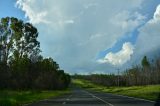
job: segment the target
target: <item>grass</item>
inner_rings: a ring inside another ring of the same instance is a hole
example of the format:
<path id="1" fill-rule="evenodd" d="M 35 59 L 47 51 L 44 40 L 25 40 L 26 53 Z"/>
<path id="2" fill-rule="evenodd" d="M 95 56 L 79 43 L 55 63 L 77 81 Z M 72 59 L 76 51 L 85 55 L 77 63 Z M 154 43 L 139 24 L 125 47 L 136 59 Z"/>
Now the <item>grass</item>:
<path id="1" fill-rule="evenodd" d="M 24 104 L 30 103 L 41 100 L 53 97 L 56 97 L 61 95 L 66 94 L 70 92 L 69 90 L 51 91 L 21 91 L 5 90 L 0 90 L 0 106 L 22 106 Z"/>
<path id="2" fill-rule="evenodd" d="M 160 93 L 160 85 L 155 85 L 139 86 L 123 87 L 108 87 L 100 85 L 94 84 L 90 82 L 85 80 L 76 79 L 75 78 L 72 82 L 77 86 L 81 87 L 86 88 L 89 90 L 94 90 L 104 92 L 116 94 L 129 96 L 139 98 L 150 100 L 154 100 L 153 101 L 157 100 L 158 96 Z"/>

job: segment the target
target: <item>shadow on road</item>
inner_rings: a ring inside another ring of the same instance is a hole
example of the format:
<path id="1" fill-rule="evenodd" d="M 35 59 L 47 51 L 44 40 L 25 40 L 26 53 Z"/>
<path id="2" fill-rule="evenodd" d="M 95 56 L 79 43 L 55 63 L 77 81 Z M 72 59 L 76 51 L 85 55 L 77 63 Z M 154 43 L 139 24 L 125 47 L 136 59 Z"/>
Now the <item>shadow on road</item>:
<path id="1" fill-rule="evenodd" d="M 160 93 L 158 97 L 158 98 L 154 106 L 160 106 Z"/>

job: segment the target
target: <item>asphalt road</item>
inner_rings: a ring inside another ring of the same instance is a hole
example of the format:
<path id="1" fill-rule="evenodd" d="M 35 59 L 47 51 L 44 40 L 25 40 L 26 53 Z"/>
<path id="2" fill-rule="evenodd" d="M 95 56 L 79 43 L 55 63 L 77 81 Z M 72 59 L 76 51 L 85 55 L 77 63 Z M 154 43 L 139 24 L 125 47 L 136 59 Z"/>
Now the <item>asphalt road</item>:
<path id="1" fill-rule="evenodd" d="M 133 98 L 122 96 L 116 95 L 105 93 L 91 91 L 87 91 L 82 89 L 74 89 L 72 93 L 64 96 L 62 97 L 51 99 L 43 100 L 36 103 L 34 103 L 27 106 L 154 106 L 155 103 L 154 102 L 140 99 Z"/>

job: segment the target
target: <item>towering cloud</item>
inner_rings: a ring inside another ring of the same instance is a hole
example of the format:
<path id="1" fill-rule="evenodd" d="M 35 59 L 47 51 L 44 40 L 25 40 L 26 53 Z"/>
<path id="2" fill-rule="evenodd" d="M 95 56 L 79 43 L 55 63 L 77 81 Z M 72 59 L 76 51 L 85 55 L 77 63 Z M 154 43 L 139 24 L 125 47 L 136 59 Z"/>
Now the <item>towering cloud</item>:
<path id="1" fill-rule="evenodd" d="M 160 38 L 160 5 L 158 5 L 152 19 L 149 20 L 144 26 L 139 29 L 139 35 L 137 39 L 136 45 L 135 46 L 135 50 L 136 52 L 134 57 L 135 59 L 140 57 L 139 56 L 143 57 L 141 56 L 146 55 L 150 53 L 154 53 L 155 54 L 154 52 L 158 50 L 160 50 L 160 40 L 159 42 Z"/>
<path id="2" fill-rule="evenodd" d="M 28 20 L 35 25 L 38 29 L 40 34 L 39 38 L 44 56 L 51 56 L 60 64 L 62 68 L 72 73 L 76 72 L 76 70 L 80 70 L 82 73 L 87 71 L 89 73 L 93 71 L 93 67 L 96 72 L 104 70 L 108 70 L 108 63 L 119 65 L 125 64 L 126 62 L 130 60 L 132 54 L 136 54 L 136 51 L 133 52 L 133 45 L 127 41 L 121 42 L 124 43 L 122 49 L 118 51 L 120 52 L 114 53 L 110 50 L 102 60 L 106 63 L 104 65 L 97 63 L 96 57 L 99 52 L 113 47 L 117 41 L 128 36 L 128 34 L 132 33 L 136 28 L 145 23 L 146 16 L 142 15 L 139 11 L 142 7 L 143 1 L 145 0 L 40 0 L 17 0 L 17 6 L 25 13 Z M 145 39 L 150 39 L 146 36 L 149 36 L 147 25 L 140 29 L 140 35 L 134 49 L 142 53 L 141 49 L 141 45 L 145 43 Z M 154 18 L 158 19 L 160 13 L 156 12 Z M 154 27 L 156 31 L 158 31 L 158 27 Z M 110 66 L 109 70 L 113 69 Z M 151 2 L 153 0 L 147 0 Z M 144 33 L 148 33 L 147 35 Z"/>
<path id="3" fill-rule="evenodd" d="M 152 20 L 150 21 L 157 22 L 155 21 L 160 21 L 160 5 L 158 5 L 155 12 Z"/>

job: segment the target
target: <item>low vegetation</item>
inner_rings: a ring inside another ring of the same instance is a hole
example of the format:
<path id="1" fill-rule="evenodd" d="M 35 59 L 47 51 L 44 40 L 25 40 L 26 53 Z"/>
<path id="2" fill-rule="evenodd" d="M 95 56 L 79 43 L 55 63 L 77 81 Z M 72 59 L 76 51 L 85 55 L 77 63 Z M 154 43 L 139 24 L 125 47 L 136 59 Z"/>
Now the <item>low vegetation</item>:
<path id="1" fill-rule="evenodd" d="M 52 98 L 62 95 L 66 94 L 70 92 L 69 90 L 64 90 L 48 91 L 17 91 L 13 90 L 15 91 L 11 90 L 1 90 L 0 93 L 0 106 L 21 106 L 25 104 L 31 103 L 37 101 L 45 99 Z"/>
<path id="2" fill-rule="evenodd" d="M 122 87 L 108 87 L 92 83 L 92 82 L 86 80 L 78 79 L 73 79 L 72 83 L 77 86 L 80 87 L 90 90 L 94 90 L 102 92 L 111 93 L 116 94 L 129 96 L 139 98 L 151 100 L 153 100 L 153 101 L 157 100 L 158 97 L 160 93 L 160 85 L 154 85 L 138 86 Z"/>

